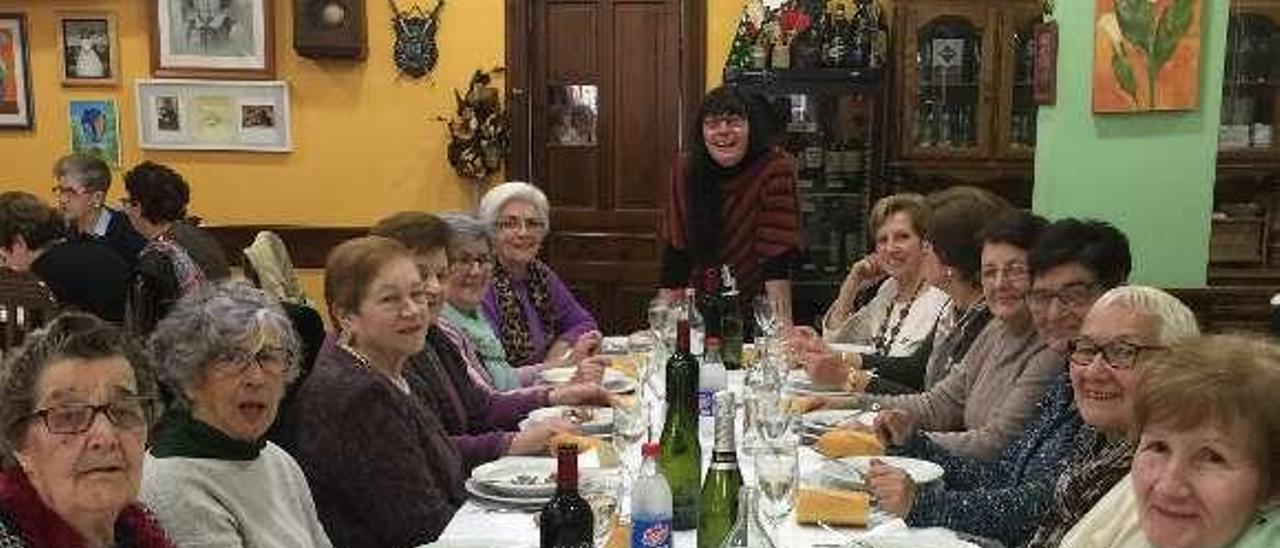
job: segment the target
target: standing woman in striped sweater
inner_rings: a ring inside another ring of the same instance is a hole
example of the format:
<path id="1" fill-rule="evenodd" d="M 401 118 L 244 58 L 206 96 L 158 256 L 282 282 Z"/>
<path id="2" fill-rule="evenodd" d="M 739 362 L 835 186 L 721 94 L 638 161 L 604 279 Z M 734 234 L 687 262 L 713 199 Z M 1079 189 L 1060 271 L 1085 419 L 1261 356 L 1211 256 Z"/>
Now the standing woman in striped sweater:
<path id="1" fill-rule="evenodd" d="M 763 291 L 776 306 L 781 324 L 790 325 L 791 271 L 802 244 L 795 183 L 797 167 L 794 158 L 772 143 L 770 129 L 773 125 L 764 106 L 731 87 L 721 87 L 708 92 L 690 135 L 690 146 L 674 170 L 661 231 L 665 245 L 662 260 L 661 282 L 664 297 L 670 298 L 674 289 L 685 287 L 701 288 L 707 271 L 726 263 L 733 269 L 742 298 L 748 301 Z"/>

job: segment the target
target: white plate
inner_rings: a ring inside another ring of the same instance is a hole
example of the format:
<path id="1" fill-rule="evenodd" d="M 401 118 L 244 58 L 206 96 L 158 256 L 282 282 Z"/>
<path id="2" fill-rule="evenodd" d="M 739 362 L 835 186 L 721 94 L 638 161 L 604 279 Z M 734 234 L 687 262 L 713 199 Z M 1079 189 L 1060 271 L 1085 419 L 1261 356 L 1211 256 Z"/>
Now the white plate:
<path id="1" fill-rule="evenodd" d="M 875 413 L 855 410 L 832 409 L 834 410 L 816 410 L 802 415 L 802 424 L 807 430 L 824 431 L 833 429 L 850 419 L 857 418 L 858 422 L 867 426 L 874 426 Z"/>
<path id="2" fill-rule="evenodd" d="M 475 478 L 468 478 L 464 485 L 467 492 L 475 498 L 486 503 L 529 509 L 535 509 L 540 507 L 550 500 L 550 496 L 544 497 L 527 498 L 506 496 L 495 493 L 479 483 Z"/>
<path id="3" fill-rule="evenodd" d="M 620 394 L 629 393 L 635 391 L 638 385 L 635 380 L 617 371 L 611 369 L 606 371 L 601 383 L 604 388 L 611 393 Z"/>
<path id="4" fill-rule="evenodd" d="M 554 475 L 556 471 L 556 460 L 549 458 L 514 458 L 506 457 L 477 467 L 473 470 L 471 478 L 487 492 L 499 496 L 517 498 L 527 500 L 531 498 L 548 498 L 554 493 L 556 486 Z"/>
<path id="5" fill-rule="evenodd" d="M 545 369 L 539 373 L 540 378 L 545 382 L 552 384 L 563 384 L 568 383 L 576 372 L 576 368 L 570 367 L 561 367 L 557 368 Z"/>
<path id="6" fill-rule="evenodd" d="M 605 434 L 611 432 L 613 428 L 613 409 L 609 407 L 590 407 L 591 417 L 586 422 L 577 423 L 582 433 L 591 435 L 596 434 Z M 574 407 L 570 406 L 554 406 L 537 409 L 529 413 L 528 418 L 521 422 L 519 426 L 523 430 L 528 422 L 553 418 L 562 418 L 574 422 L 565 413 Z"/>
<path id="7" fill-rule="evenodd" d="M 862 485 L 862 478 L 870 468 L 870 460 L 877 459 L 889 465 L 903 469 L 917 485 L 939 480 L 944 474 L 944 468 L 934 463 L 923 460 L 904 457 L 886 456 L 873 457 L 869 456 L 857 456 L 838 459 L 842 463 L 824 462 L 818 469 L 818 476 L 832 481 L 849 485 Z"/>
<path id="8" fill-rule="evenodd" d="M 600 352 L 603 354 L 624 354 L 628 353 L 628 336 L 609 336 L 602 338 Z"/>
<path id="9" fill-rule="evenodd" d="M 874 347 L 868 345 L 864 345 L 844 343 L 828 343 L 831 349 L 836 352 L 845 352 L 863 354 L 871 354 L 875 353 Z"/>

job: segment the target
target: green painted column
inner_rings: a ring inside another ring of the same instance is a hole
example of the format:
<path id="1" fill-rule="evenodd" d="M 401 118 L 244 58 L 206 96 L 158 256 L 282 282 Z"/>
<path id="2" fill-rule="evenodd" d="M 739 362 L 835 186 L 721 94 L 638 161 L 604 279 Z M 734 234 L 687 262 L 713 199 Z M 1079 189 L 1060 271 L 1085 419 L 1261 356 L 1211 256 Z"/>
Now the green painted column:
<path id="1" fill-rule="evenodd" d="M 1134 255 L 1133 282 L 1166 287 L 1202 287 L 1206 281 L 1211 208 L 1215 171 L 1229 0 L 1202 0 L 1200 90 L 1198 109 L 1175 113 L 1097 114 L 1092 113 L 1092 70 L 1094 59 L 1095 0 L 1060 0 L 1055 14 L 1060 28 L 1057 105 L 1039 109 L 1033 210 L 1051 219 L 1071 216 L 1099 218 L 1113 223 L 1129 235 Z"/>

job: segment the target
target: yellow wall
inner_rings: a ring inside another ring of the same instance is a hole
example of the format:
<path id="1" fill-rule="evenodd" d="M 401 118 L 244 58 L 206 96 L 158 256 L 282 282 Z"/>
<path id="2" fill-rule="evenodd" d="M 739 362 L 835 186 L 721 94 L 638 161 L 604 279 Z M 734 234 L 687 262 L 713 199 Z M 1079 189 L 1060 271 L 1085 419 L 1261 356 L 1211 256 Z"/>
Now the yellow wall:
<path id="1" fill-rule="evenodd" d="M 739 18 L 746 0 L 709 0 L 707 7 L 706 52 L 706 81 L 707 89 L 711 89 L 720 85 L 722 81 L 722 72 L 737 26 Z"/>
<path id="2" fill-rule="evenodd" d="M 114 98 L 120 109 L 123 164 L 126 168 L 144 160 L 167 163 L 186 175 L 193 188 L 192 211 L 214 225 L 274 223 L 335 226 L 365 226 L 388 212 L 405 209 L 445 210 L 465 207 L 471 199 L 470 183 L 454 175 L 445 157 L 446 129 L 435 117 L 453 115 L 453 88 L 465 88 L 472 70 L 503 64 L 503 0 L 451 0 L 445 6 L 438 36 L 441 54 L 437 67 L 425 80 L 398 79 L 391 57 L 393 39 L 387 2 L 367 1 L 369 56 L 365 62 L 315 61 L 298 56 L 292 49 L 292 1 L 275 0 L 277 77 L 291 84 L 294 152 L 285 154 L 217 152 L 146 151 L 138 149 L 134 80 L 150 76 L 147 0 L 0 0 L 0 11 L 21 11 L 28 15 L 36 120 L 35 131 L 0 130 L 0 188 L 29 190 L 47 198 L 52 161 L 68 151 L 67 103 L 74 98 Z M 117 15 L 123 80 L 114 88 L 63 88 L 59 81 L 55 12 L 82 9 L 110 10 Z M 113 198 L 122 192 L 117 178 Z M 411 1 L 429 7 L 428 0 Z M 411 0 L 398 0 L 406 8 Z"/>

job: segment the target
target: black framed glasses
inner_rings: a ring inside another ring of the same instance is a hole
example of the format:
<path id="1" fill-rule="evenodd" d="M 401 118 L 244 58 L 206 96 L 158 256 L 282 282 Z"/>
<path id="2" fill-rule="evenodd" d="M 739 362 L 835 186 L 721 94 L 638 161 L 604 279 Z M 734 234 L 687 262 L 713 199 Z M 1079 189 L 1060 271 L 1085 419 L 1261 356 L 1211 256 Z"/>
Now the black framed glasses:
<path id="1" fill-rule="evenodd" d="M 1032 289 L 1026 296 L 1029 307 L 1037 309 L 1047 309 L 1056 299 L 1061 306 L 1074 308 L 1091 305 L 1097 294 L 1100 285 L 1095 282 L 1077 282 L 1067 284 L 1056 290 Z"/>
<path id="2" fill-rule="evenodd" d="M 51 434 L 80 434 L 90 429 L 97 415 L 101 413 L 116 427 L 128 430 L 134 430 L 146 427 L 149 423 L 152 415 L 153 399 L 144 397 L 137 397 L 100 405 L 82 404 L 62 404 L 33 411 L 28 417 L 38 417 Z"/>
<path id="3" fill-rule="evenodd" d="M 1084 367 L 1093 363 L 1100 353 L 1108 367 L 1117 370 L 1132 369 L 1142 351 L 1163 350 L 1167 347 L 1156 345 L 1142 345 L 1125 341 L 1114 341 L 1100 346 L 1088 338 L 1078 337 L 1068 341 L 1067 352 L 1068 361 L 1073 365 Z"/>
<path id="4" fill-rule="evenodd" d="M 277 347 L 265 347 L 255 352 L 232 351 L 224 354 L 213 362 L 212 369 L 220 373 L 230 375 L 238 375 L 245 372 L 251 364 L 256 364 L 265 372 L 275 374 L 281 374 L 287 369 L 291 361 L 291 354 L 283 348 Z"/>

